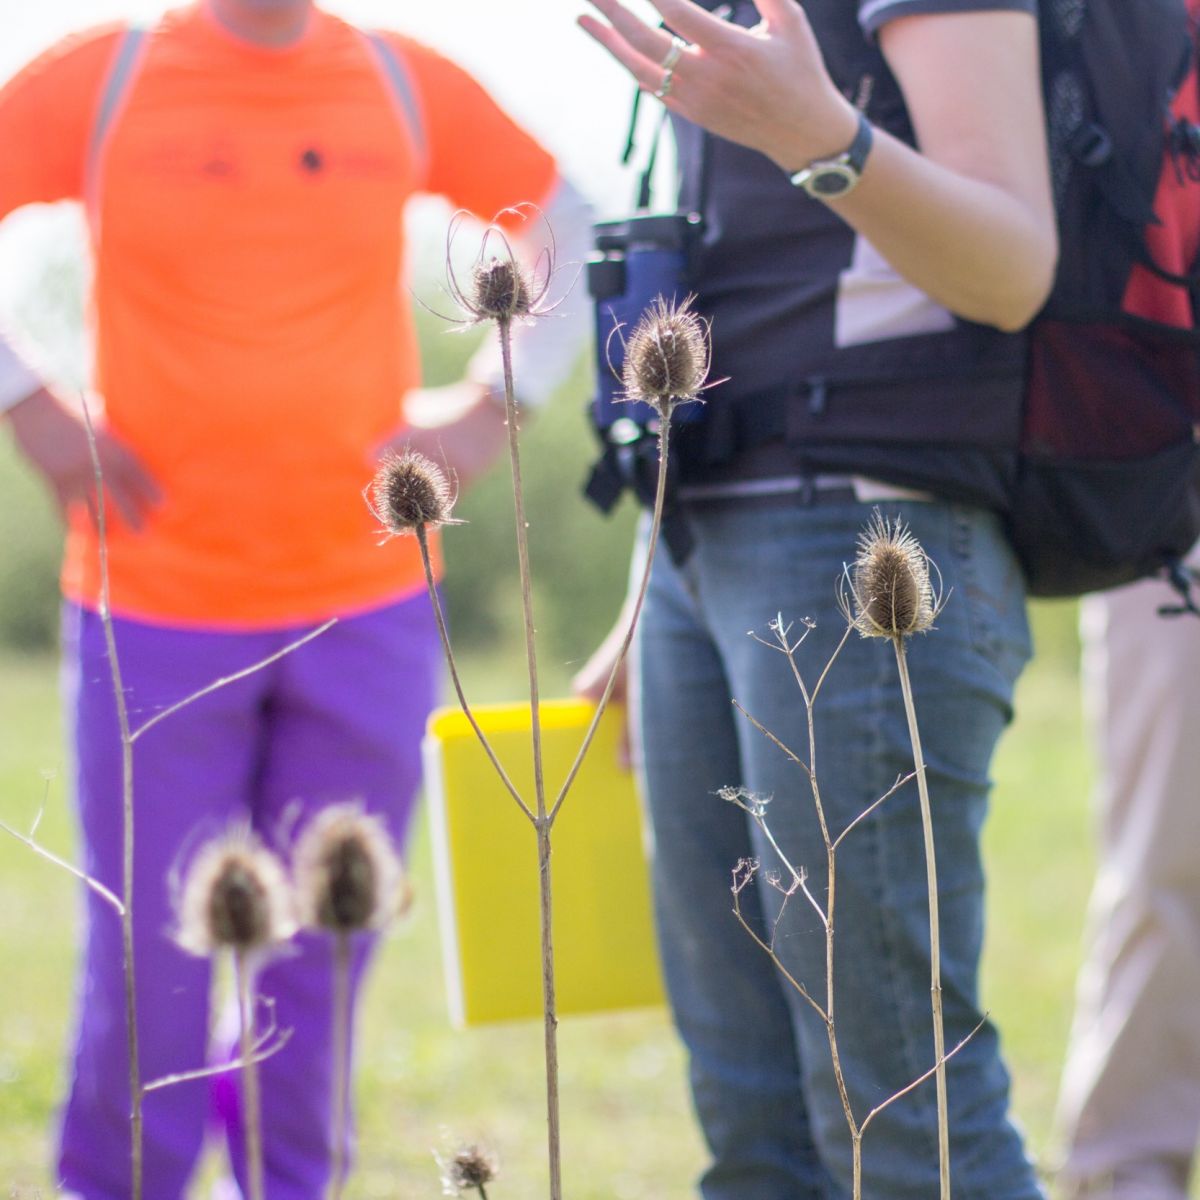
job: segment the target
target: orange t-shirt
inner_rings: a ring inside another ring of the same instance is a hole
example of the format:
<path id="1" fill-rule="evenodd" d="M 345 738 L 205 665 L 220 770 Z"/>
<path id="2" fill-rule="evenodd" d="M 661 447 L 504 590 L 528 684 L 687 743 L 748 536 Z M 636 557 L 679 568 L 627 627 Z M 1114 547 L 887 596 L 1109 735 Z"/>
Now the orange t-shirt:
<path id="1" fill-rule="evenodd" d="M 422 148 L 406 126 L 370 47 L 352 26 L 317 10 L 300 42 L 281 50 L 254 47 L 230 36 L 202 4 L 170 13 L 146 39 L 140 63 L 90 172 L 86 167 L 99 101 L 122 31 L 112 27 L 69 38 L 27 67 L 0 91 L 0 216 L 25 203 L 75 198 L 96 183 L 90 223 L 94 261 L 95 382 L 111 429 L 134 448 L 164 489 L 165 499 L 141 534 L 110 522 L 109 555 L 113 611 L 154 622 L 216 628 L 251 628 L 298 623 L 381 604 L 420 587 L 423 573 L 411 538 L 382 545 L 361 494 L 374 469 L 372 449 L 399 426 L 401 396 L 419 381 L 419 356 L 404 278 L 402 210 L 413 192 L 433 192 L 487 219 L 506 206 L 545 199 L 556 177 L 554 161 L 459 68 L 417 43 L 388 35 L 410 78 L 421 112 Z M 70 520 L 63 577 L 66 596 L 90 606 L 98 599 L 98 546 L 88 517 L 79 511 Z"/>

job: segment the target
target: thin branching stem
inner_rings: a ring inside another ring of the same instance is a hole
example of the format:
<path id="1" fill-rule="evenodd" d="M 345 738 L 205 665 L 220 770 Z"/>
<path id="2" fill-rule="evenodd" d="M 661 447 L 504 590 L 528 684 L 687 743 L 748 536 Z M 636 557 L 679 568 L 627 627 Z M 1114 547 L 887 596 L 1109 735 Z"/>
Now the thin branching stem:
<path id="1" fill-rule="evenodd" d="M 83 414 L 96 491 L 95 504 L 100 576 L 99 614 L 104 635 L 121 743 L 122 843 L 122 901 L 121 922 L 131 1118 L 131 1200 L 141 1200 L 143 1187 L 143 1092 L 140 1074 L 135 977 L 133 909 L 134 863 L 134 816 L 133 745 L 111 610 L 111 587 L 108 558 L 107 517 L 103 475 L 93 423 L 85 400 L 83 404 Z"/>
<path id="2" fill-rule="evenodd" d="M 769 740 L 796 765 L 802 769 L 807 777 L 811 779 L 811 769 L 807 763 L 755 717 L 735 698 L 732 702 L 734 707 L 751 722 L 753 726 Z"/>
<path id="3" fill-rule="evenodd" d="M 941 981 L 940 930 L 937 872 L 931 809 L 924 761 L 903 637 L 895 636 L 893 640 L 914 758 L 925 847 L 928 896 L 931 960 L 931 999 L 935 1060 L 939 1149 L 939 1175 L 941 1200 L 950 1200 L 950 1152 L 944 1023 Z"/>
<path id="4" fill-rule="evenodd" d="M 873 1109 L 864 1120 L 862 1128 L 864 1132 L 869 1123 L 878 1115 L 894 1103 L 910 1093 L 936 1073 L 938 1069 L 955 1056 L 979 1031 L 988 1020 L 986 1012 L 975 1027 L 946 1055 L 900 1090 L 888 1097 Z"/>
<path id="5" fill-rule="evenodd" d="M 183 1083 L 212 1078 L 240 1070 L 246 1062 L 262 1063 L 280 1052 L 290 1041 L 294 1031 L 290 1028 L 278 1030 L 273 1026 L 255 1037 L 254 1049 L 248 1060 L 240 1054 L 234 1059 L 200 1068 L 171 1074 L 157 1078 L 145 1084 L 142 1089 L 145 1094 Z"/>
<path id="6" fill-rule="evenodd" d="M 659 469 L 646 554 L 640 584 L 629 622 L 602 694 L 574 761 L 560 790 L 551 813 L 551 822 L 555 818 L 579 771 L 593 739 L 600 720 L 609 702 L 619 674 L 627 656 L 648 589 L 654 557 L 661 528 L 665 500 L 671 419 L 665 418 L 661 424 L 659 434 Z"/>
<path id="7" fill-rule="evenodd" d="M 327 631 L 337 623 L 337 618 L 332 618 L 276 652 L 235 673 L 218 679 L 154 715 L 132 732 L 130 739 L 134 744 L 154 726 L 206 696 L 222 688 L 256 673 L 286 656 Z"/>
<path id="8" fill-rule="evenodd" d="M 24 835 L 0 819 L 0 830 L 10 835 L 38 855 L 72 875 L 93 891 L 112 907 L 119 916 L 124 916 L 125 907 L 119 897 L 97 880 L 43 846 L 31 836 Z"/>
<path id="9" fill-rule="evenodd" d="M 426 529 L 423 524 L 417 524 L 415 531 L 419 547 L 427 586 L 431 599 L 436 623 L 451 679 L 460 707 L 490 762 L 504 786 L 524 814 L 532 821 L 536 820 L 535 815 L 512 782 L 473 713 L 464 691 L 448 632 L 440 596 L 434 579 Z"/>

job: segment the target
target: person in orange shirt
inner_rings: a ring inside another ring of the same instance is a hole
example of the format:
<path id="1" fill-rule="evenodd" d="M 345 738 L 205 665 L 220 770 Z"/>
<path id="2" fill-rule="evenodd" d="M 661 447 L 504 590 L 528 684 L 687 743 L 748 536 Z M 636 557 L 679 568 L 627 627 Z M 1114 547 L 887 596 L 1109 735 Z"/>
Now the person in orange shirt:
<path id="1" fill-rule="evenodd" d="M 404 292 L 403 206 L 414 192 L 434 192 L 483 218 L 526 201 L 545 210 L 565 257 L 582 257 L 587 209 L 547 154 L 463 70 L 401 35 L 364 33 L 303 0 L 201 0 L 145 30 L 112 27 L 81 33 L 55 46 L 0 89 L 0 216 L 28 203 L 74 199 L 86 205 L 92 253 L 97 439 L 112 519 L 106 536 L 117 646 L 134 726 L 211 682 L 262 660 L 333 615 L 335 627 L 267 668 L 196 702 L 139 740 L 136 757 L 135 952 L 141 1070 L 145 1081 L 205 1064 L 209 969 L 173 946 L 169 879 L 188 848 L 239 819 L 276 844 L 322 804 L 357 799 L 382 816 L 402 844 L 419 776 L 419 738 L 435 692 L 436 633 L 412 539 L 380 544 L 361 494 L 383 447 L 409 442 L 472 479 L 504 445 L 495 365 L 478 355 L 460 384 L 422 394 L 413 319 Z M 64 653 L 86 871 L 115 890 L 121 889 L 120 741 L 98 609 L 101 584 L 90 458 L 81 414 L 53 394 L 9 347 L 0 348 L 0 411 L 66 511 Z M 264 968 L 258 986 L 293 1037 L 262 1066 L 267 1193 L 275 1200 L 310 1200 L 324 1191 L 330 1171 L 329 946 L 301 936 L 295 953 Z M 90 895 L 74 1064 L 61 1135 L 58 1180 L 67 1193 L 89 1200 L 126 1200 L 130 1182 L 120 929 L 112 913 Z M 159 1200 L 181 1197 L 201 1149 L 211 1086 L 196 1081 L 149 1093 L 145 1106 L 145 1194 Z M 583 320 L 523 331 L 522 399 L 536 403 L 560 383 L 582 343 Z M 233 1086 L 223 1075 L 215 1094 L 230 1129 L 235 1174 L 244 1175 Z M 404 422 L 404 398 L 442 416 L 415 429 Z M 521 242 L 518 217 L 501 218 Z M 356 986 L 370 947 L 358 953 Z"/>

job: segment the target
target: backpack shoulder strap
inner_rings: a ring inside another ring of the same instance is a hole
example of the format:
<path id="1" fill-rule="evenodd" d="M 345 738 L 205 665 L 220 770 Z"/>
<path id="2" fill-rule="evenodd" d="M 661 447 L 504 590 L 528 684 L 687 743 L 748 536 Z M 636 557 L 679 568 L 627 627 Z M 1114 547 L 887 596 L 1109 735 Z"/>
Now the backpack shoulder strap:
<path id="1" fill-rule="evenodd" d="M 415 152 L 423 165 L 427 162 L 428 148 L 421 104 L 407 66 L 394 44 L 378 31 L 360 31 L 369 48 L 395 106 L 399 119 L 411 138 Z"/>
<path id="2" fill-rule="evenodd" d="M 104 80 L 87 146 L 84 173 L 84 198 L 90 222 L 97 228 L 99 217 L 99 198 L 103 154 L 117 116 L 128 95 L 139 68 L 150 27 L 132 22 L 120 36 L 112 61 Z"/>

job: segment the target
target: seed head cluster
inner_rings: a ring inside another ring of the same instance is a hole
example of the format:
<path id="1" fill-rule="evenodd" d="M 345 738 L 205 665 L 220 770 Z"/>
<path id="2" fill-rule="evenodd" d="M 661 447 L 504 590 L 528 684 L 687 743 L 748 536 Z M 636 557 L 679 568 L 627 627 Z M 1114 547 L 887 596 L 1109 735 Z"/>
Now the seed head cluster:
<path id="1" fill-rule="evenodd" d="M 485 261 L 478 261 L 473 265 L 469 290 L 466 296 L 467 308 L 481 320 L 496 320 L 509 321 L 529 316 L 533 309 L 533 289 L 526 273 L 511 256 L 503 258 L 492 256 Z"/>
<path id="2" fill-rule="evenodd" d="M 931 576 L 931 564 L 921 545 L 900 518 L 890 520 L 876 510 L 871 521 L 859 538 L 858 553 L 853 566 L 853 611 L 851 615 L 858 632 L 865 637 L 899 638 L 931 629 L 938 607 Z"/>
<path id="3" fill-rule="evenodd" d="M 454 500 L 451 486 L 446 476 L 436 464 L 417 451 L 407 450 L 400 454 L 391 454 L 385 458 L 368 488 L 367 503 L 371 512 L 389 534 L 396 536 L 413 533 L 420 527 L 436 527 L 449 523 Z"/>
<path id="4" fill-rule="evenodd" d="M 665 419 L 678 403 L 697 399 L 704 388 L 710 365 L 708 326 L 691 308 L 692 297 L 677 305 L 659 295 L 645 312 L 626 341 L 622 379 L 626 399 L 650 403 Z"/>
<path id="5" fill-rule="evenodd" d="M 328 806 L 309 822 L 299 836 L 293 854 L 293 872 L 301 918 L 306 925 L 341 934 L 382 926 L 397 912 L 402 896 L 402 872 L 393 844 L 380 818 L 366 814 L 357 803 Z"/>
<path id="6" fill-rule="evenodd" d="M 457 1195 L 468 1189 L 477 1189 L 482 1195 L 484 1187 L 496 1177 L 498 1166 L 495 1156 L 479 1145 L 470 1145 L 461 1148 L 448 1160 L 441 1162 L 445 1194 Z"/>
<path id="7" fill-rule="evenodd" d="M 284 869 L 278 858 L 246 830 L 233 830 L 207 843 L 196 854 L 187 870 L 179 901 L 178 943 L 185 949 L 203 957 L 225 948 L 243 953 L 258 950 L 291 936 L 295 927 L 288 884 Z"/>

